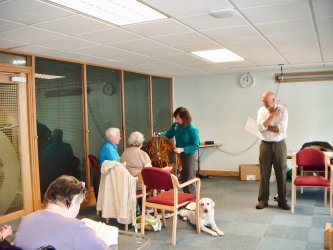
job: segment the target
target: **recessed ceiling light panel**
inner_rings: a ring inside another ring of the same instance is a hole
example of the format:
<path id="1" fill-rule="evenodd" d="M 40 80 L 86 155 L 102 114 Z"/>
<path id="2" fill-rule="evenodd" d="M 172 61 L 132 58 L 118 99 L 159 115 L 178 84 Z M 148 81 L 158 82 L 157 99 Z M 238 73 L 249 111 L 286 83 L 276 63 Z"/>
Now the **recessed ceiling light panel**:
<path id="1" fill-rule="evenodd" d="M 214 50 L 210 50 L 202 51 L 190 52 L 195 55 L 211 62 L 218 63 L 227 62 L 240 61 L 244 61 L 244 58 L 243 58 L 231 51 L 227 49 L 218 49 Z"/>
<path id="2" fill-rule="evenodd" d="M 168 18 L 166 16 L 142 3 L 135 0 L 42 0 L 45 2 L 52 3 L 57 5 L 61 7 L 65 7 L 102 20 L 118 25 L 124 25 L 149 21 Z"/>

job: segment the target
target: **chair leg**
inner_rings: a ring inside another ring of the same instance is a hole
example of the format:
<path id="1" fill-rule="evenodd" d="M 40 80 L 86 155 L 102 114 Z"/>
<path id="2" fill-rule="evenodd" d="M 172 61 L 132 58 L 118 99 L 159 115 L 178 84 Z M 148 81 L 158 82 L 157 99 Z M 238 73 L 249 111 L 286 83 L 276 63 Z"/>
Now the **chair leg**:
<path id="1" fill-rule="evenodd" d="M 127 224 L 125 224 L 125 231 L 127 232 L 129 228 L 129 225 Z"/>
<path id="2" fill-rule="evenodd" d="M 141 218 L 141 234 L 144 235 L 145 233 L 145 221 L 146 209 L 146 205 L 144 201 L 142 204 L 142 209 L 141 213 L 142 211 Z"/>
<path id="3" fill-rule="evenodd" d="M 331 216 L 333 212 L 332 209 L 332 191 L 330 188 L 330 194 L 329 192 L 330 196 L 330 214 Z"/>
<path id="4" fill-rule="evenodd" d="M 291 201 L 292 205 L 291 203 L 291 213 L 294 214 L 295 206 L 296 196 L 295 198 L 296 194 L 295 190 L 296 188 L 294 184 L 292 184 Z"/>
<path id="5" fill-rule="evenodd" d="M 300 176 L 304 176 L 303 166 L 302 168 L 301 166 Z M 303 194 L 303 187 L 301 187 L 301 194 Z"/>
<path id="6" fill-rule="evenodd" d="M 199 207 L 199 200 L 197 200 L 196 203 L 196 208 L 197 208 L 195 212 L 196 214 L 195 213 L 196 219 L 196 227 L 197 233 L 201 233 L 200 224 L 201 223 L 197 223 L 200 221 L 200 209 L 198 209 Z"/>
<path id="7" fill-rule="evenodd" d="M 325 188 L 324 191 L 324 207 L 327 207 L 327 188 Z"/>
<path id="8" fill-rule="evenodd" d="M 165 214 L 165 210 L 162 210 L 162 222 L 164 227 L 166 227 L 166 221 Z"/>
<path id="9" fill-rule="evenodd" d="M 177 210 L 174 210 L 173 213 L 173 221 L 172 236 L 172 245 L 176 245 L 176 240 L 177 224 L 177 219 L 178 215 L 177 214 Z"/>
<path id="10" fill-rule="evenodd" d="M 106 218 L 106 224 L 109 224 L 109 218 Z"/>

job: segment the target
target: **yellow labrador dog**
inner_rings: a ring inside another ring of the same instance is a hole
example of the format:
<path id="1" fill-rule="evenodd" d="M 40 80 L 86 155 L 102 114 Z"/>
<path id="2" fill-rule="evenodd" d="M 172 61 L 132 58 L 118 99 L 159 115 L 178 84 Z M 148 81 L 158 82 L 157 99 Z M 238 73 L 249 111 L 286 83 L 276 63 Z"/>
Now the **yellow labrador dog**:
<path id="1" fill-rule="evenodd" d="M 210 234 L 213 236 L 224 235 L 224 234 L 217 226 L 215 222 L 214 215 L 214 208 L 215 204 L 213 200 L 209 198 L 203 198 L 199 201 L 199 205 L 200 213 L 199 211 L 200 220 L 200 222 L 199 220 L 201 230 Z M 188 209 L 183 209 L 179 211 L 179 215 L 184 219 L 182 220 L 189 220 L 192 224 L 196 225 L 195 211 L 187 210 Z M 210 228 L 206 227 L 210 225 Z"/>

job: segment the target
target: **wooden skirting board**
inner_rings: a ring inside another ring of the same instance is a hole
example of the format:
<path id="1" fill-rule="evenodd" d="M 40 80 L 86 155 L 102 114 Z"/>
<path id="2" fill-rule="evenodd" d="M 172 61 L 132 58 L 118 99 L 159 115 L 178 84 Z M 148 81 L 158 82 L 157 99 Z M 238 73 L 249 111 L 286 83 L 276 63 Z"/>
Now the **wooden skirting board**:
<path id="1" fill-rule="evenodd" d="M 201 170 L 200 173 L 203 174 L 211 176 L 231 176 L 235 177 L 239 176 L 239 172 L 237 171 L 228 171 L 212 170 Z"/>

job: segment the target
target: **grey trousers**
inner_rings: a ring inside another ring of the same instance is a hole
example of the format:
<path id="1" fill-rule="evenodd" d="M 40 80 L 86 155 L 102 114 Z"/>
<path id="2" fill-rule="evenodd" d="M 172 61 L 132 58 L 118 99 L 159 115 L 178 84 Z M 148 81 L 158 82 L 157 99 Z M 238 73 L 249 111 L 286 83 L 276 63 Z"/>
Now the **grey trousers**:
<path id="1" fill-rule="evenodd" d="M 285 141 L 282 140 L 278 142 L 268 142 L 262 141 L 260 145 L 260 154 L 259 158 L 261 177 L 260 188 L 259 190 L 258 201 L 268 202 L 269 198 L 269 189 L 271 170 L 273 165 L 276 177 L 277 186 L 278 192 L 278 202 L 286 202 L 286 174 L 285 174 L 287 155 L 287 149 Z"/>
<path id="2" fill-rule="evenodd" d="M 180 172 L 181 182 L 183 183 L 187 181 L 196 177 L 196 152 L 188 154 L 181 153 L 182 167 L 182 171 Z M 183 192 L 195 194 L 195 184 L 190 184 L 190 185 L 183 188 Z"/>

